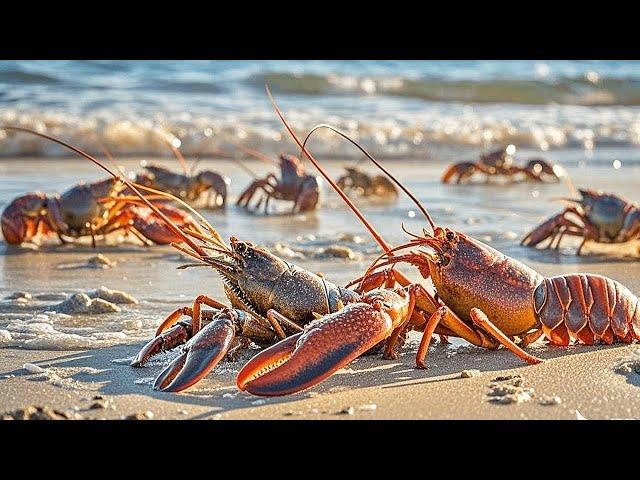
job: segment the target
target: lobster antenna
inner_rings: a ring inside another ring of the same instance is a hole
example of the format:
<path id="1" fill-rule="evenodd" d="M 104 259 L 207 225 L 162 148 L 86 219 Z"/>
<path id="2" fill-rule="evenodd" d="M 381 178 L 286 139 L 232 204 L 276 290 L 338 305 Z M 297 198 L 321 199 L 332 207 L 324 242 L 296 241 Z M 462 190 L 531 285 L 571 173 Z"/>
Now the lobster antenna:
<path id="1" fill-rule="evenodd" d="M 230 153 L 224 151 L 218 148 L 211 150 L 212 154 L 220 156 L 220 157 L 229 159 L 233 161 L 242 169 L 250 175 L 256 180 L 259 176 L 250 168 L 237 158 Z"/>
<path id="2" fill-rule="evenodd" d="M 182 167 L 185 174 L 189 176 L 189 169 L 187 163 L 179 149 L 175 146 L 173 142 L 169 140 L 165 135 L 161 135 L 166 144 L 169 146 L 172 152 Z M 174 138 L 180 141 L 175 135 L 174 134 Z"/>
<path id="3" fill-rule="evenodd" d="M 320 165 L 310 152 L 306 148 L 297 136 L 286 120 L 283 114 L 277 105 L 267 84 L 265 85 L 267 94 L 278 116 L 291 136 L 303 152 L 316 168 L 351 209 L 354 213 L 369 231 L 376 241 L 382 248 L 387 253 L 391 248 L 370 223 L 366 219 L 360 211 Z"/>
<path id="4" fill-rule="evenodd" d="M 22 127 L 6 126 L 0 126 L 0 129 L 12 131 L 19 131 L 32 134 L 46 139 L 63 146 L 92 162 L 105 171 L 115 179 L 122 182 L 126 185 L 157 215 L 167 224 L 167 226 L 196 252 L 200 255 L 206 255 L 206 252 L 190 239 L 161 211 L 141 194 L 129 180 L 122 176 L 116 174 L 94 157 L 74 146 L 62 140 L 34 130 Z"/>
<path id="5" fill-rule="evenodd" d="M 250 148 L 232 139 L 227 135 L 225 135 L 227 141 L 248 155 L 264 162 L 271 165 L 278 165 L 278 163 L 269 157 L 265 154 L 256 150 Z"/>
<path id="6" fill-rule="evenodd" d="M 390 178 L 392 182 L 398 186 L 414 203 L 424 216 L 431 226 L 434 231 L 436 227 L 432 217 L 426 209 L 410 190 L 404 186 L 401 182 L 367 152 L 365 149 L 343 132 L 332 126 L 327 124 L 319 124 L 312 128 L 305 138 L 304 145 L 315 131 L 322 128 L 326 128 L 341 136 L 352 144 L 357 148 L 382 171 Z"/>

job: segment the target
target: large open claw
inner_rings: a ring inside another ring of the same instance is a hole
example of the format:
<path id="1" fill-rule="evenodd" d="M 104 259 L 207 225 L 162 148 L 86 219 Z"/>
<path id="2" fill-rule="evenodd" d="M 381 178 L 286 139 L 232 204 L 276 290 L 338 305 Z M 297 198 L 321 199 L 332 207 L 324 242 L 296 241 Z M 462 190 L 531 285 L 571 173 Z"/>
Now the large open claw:
<path id="1" fill-rule="evenodd" d="M 159 334 L 145 345 L 139 352 L 130 364 L 133 367 L 141 367 L 153 356 L 159 353 L 170 350 L 187 341 L 191 334 L 190 326 L 181 323 L 174 326 L 166 331 Z"/>
<path id="2" fill-rule="evenodd" d="M 237 387 L 255 395 L 268 396 L 277 396 L 295 393 L 316 385 L 390 335 L 393 327 L 393 322 L 387 313 L 366 303 L 354 303 L 347 306 L 338 312 L 328 315 L 309 324 L 303 332 L 283 340 L 258 354 L 249 361 L 238 374 Z"/>
<path id="3" fill-rule="evenodd" d="M 173 361 L 157 378 L 154 384 L 154 389 L 169 392 L 178 392 L 190 387 L 207 375 L 224 357 L 230 348 L 235 337 L 235 328 L 232 321 L 227 316 L 220 316 L 204 327 L 186 344 L 184 352 Z"/>

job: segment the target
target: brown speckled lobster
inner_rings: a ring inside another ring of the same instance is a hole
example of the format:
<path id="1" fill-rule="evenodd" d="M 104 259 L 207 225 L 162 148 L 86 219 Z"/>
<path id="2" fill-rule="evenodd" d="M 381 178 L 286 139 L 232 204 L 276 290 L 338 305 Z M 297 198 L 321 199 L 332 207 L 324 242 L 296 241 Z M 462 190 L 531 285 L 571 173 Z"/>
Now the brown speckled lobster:
<path id="1" fill-rule="evenodd" d="M 624 243 L 640 238 L 640 206 L 618 195 L 604 193 L 599 191 L 580 189 L 580 199 L 563 199 L 573 204 L 565 208 L 561 213 L 551 217 L 526 235 L 520 244 L 534 248 L 548 238 L 550 240 L 546 247 L 550 249 L 556 240 L 555 246 L 557 250 L 564 235 L 583 238 L 577 252 L 579 256 L 587 240 L 599 243 Z"/>

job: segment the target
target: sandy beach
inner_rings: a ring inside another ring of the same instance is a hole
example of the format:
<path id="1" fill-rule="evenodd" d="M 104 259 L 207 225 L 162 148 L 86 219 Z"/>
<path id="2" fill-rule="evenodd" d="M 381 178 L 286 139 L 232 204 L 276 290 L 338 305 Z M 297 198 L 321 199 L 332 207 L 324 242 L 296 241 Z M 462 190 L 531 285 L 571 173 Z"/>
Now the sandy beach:
<path id="1" fill-rule="evenodd" d="M 413 333 L 396 361 L 383 360 L 380 356 L 363 357 L 318 386 L 300 394 L 274 399 L 262 399 L 237 391 L 234 375 L 255 350 L 244 351 L 237 362 L 223 362 L 204 380 L 187 392 L 172 394 L 155 392 L 151 386 L 156 375 L 176 356 L 171 352 L 156 357 L 146 368 L 135 369 L 127 365 L 166 314 L 202 293 L 224 300 L 220 279 L 208 269 L 175 270 L 185 260 L 169 247 L 145 248 L 134 244 L 86 246 L 44 246 L 37 250 L 0 245 L 0 414 L 30 405 L 45 405 L 86 418 L 122 418 L 136 413 L 157 419 L 435 419 L 454 418 L 493 419 L 593 419 L 640 418 L 640 374 L 633 370 L 640 354 L 634 345 L 551 347 L 540 341 L 529 348 L 547 362 L 529 367 L 508 352 L 482 350 L 459 340 L 448 346 L 433 342 L 427 358 L 428 370 L 413 369 L 419 335 Z M 548 276 L 585 271 L 609 276 L 640 293 L 638 245 L 588 247 L 581 258 L 574 255 L 576 243 L 569 240 L 559 252 L 531 250 L 518 245 L 524 233 L 562 207 L 562 203 L 551 199 L 569 195 L 565 184 L 541 185 L 536 184 L 451 186 L 440 185 L 439 178 L 446 165 L 466 151 L 413 160 L 395 160 L 387 165 L 418 194 L 438 223 L 469 233 Z M 230 208 L 225 212 L 204 212 L 225 239 L 232 235 L 290 255 L 290 260 L 341 285 L 360 274 L 379 251 L 350 212 L 325 185 L 324 207 L 317 212 L 301 215 L 252 215 L 232 205 L 237 195 L 250 181 L 249 175 L 232 162 L 208 158 L 199 167 L 221 171 L 232 179 Z M 103 178 L 94 166 L 76 159 L 30 159 L 0 160 L 0 208 L 27 190 L 62 191 L 77 181 Z M 546 157 L 564 163 L 577 187 L 589 186 L 615 192 L 637 201 L 638 151 L 600 148 L 585 166 L 583 149 L 550 151 Z M 136 298 L 140 303 L 118 305 L 121 311 L 97 315 L 62 315 L 50 312 L 51 306 L 70 294 L 102 287 L 124 291 Z M 390 244 L 407 240 L 400 223 L 415 231 L 425 224 L 405 197 L 393 204 L 359 204 Z M 116 264 L 111 268 L 87 268 L 85 262 L 100 252 Z M 322 254 L 324 247 L 338 245 L 351 249 L 351 259 Z M 347 161 L 329 161 L 329 171 L 336 176 Z M 129 170 L 136 168 L 140 159 L 124 159 L 120 162 Z M 17 292 L 29 292 L 31 300 L 7 300 Z M 267 172 L 266 164 L 247 162 L 256 172 Z M 496 392 L 501 389 L 516 395 L 503 400 Z M 522 159 L 534 155 L 535 151 L 518 150 Z M 622 168 L 611 167 L 616 158 L 623 159 Z M 411 278 L 418 280 L 414 270 L 403 268 Z M 467 378 L 460 378 L 464 370 L 472 370 Z M 169 159 L 157 161 L 173 166 Z"/>

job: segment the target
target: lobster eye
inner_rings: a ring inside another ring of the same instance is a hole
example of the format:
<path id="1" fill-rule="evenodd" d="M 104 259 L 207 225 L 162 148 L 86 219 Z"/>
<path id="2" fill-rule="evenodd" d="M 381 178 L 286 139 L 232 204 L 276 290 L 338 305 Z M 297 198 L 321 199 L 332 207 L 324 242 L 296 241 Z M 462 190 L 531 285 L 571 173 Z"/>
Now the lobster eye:
<path id="1" fill-rule="evenodd" d="M 453 241 L 455 238 L 455 233 L 451 231 L 448 231 L 446 235 L 446 239 L 449 241 Z"/>

